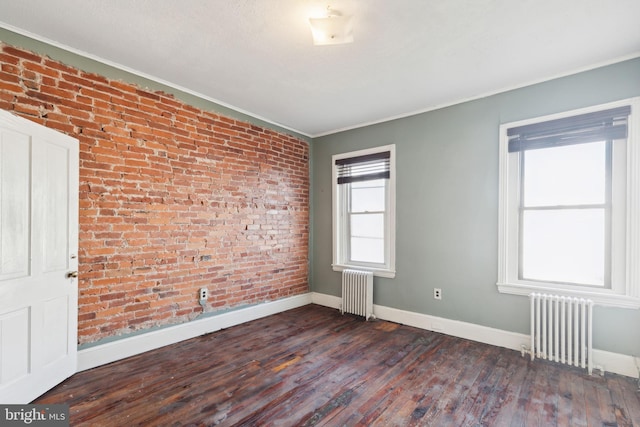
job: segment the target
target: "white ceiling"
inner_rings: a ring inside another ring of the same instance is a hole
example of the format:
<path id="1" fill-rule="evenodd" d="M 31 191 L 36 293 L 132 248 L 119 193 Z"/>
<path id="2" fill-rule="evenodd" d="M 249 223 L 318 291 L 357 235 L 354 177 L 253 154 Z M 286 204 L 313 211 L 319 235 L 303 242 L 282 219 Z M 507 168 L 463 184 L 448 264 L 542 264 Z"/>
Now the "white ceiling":
<path id="1" fill-rule="evenodd" d="M 634 57 L 640 56 L 640 0 L 214 0 L 0 0 L 0 26 L 53 44 L 195 94 L 309 136 L 317 136 L 440 107 Z M 329 5 L 354 19 L 354 43 L 336 46 L 313 46 L 308 21 L 310 14 Z"/>

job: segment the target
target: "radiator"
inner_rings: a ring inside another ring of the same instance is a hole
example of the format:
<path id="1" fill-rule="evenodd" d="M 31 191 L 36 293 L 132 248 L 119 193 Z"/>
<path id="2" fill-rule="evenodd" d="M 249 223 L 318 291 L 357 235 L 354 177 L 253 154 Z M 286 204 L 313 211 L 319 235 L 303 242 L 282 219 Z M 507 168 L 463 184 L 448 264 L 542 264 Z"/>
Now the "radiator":
<path id="1" fill-rule="evenodd" d="M 366 320 L 373 316 L 373 274 L 372 272 L 347 269 L 342 271 L 342 295 L 341 314 L 347 313 L 364 316 Z"/>
<path id="2" fill-rule="evenodd" d="M 592 314 L 593 302 L 589 299 L 534 293 L 530 295 L 531 313 L 531 345 L 529 353 L 532 361 L 536 357 L 587 369 L 589 374 L 593 372 L 592 347 Z"/>

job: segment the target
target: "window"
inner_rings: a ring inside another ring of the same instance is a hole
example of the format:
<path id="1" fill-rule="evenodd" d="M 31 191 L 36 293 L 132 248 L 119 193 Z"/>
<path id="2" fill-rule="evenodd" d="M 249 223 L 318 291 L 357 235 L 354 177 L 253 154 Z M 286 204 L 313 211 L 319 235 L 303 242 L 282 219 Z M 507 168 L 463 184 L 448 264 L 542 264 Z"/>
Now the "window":
<path id="1" fill-rule="evenodd" d="M 340 271 L 347 268 L 356 268 L 373 271 L 374 275 L 389 277 L 395 277 L 395 145 L 388 146 L 337 155 L 333 155 L 333 270 Z"/>
<path id="2" fill-rule="evenodd" d="M 501 126 L 500 157 L 499 291 L 505 293 L 527 295 L 532 291 L 588 297 L 601 304 L 628 307 L 640 307 L 640 223 L 640 171 L 639 98 Z"/>

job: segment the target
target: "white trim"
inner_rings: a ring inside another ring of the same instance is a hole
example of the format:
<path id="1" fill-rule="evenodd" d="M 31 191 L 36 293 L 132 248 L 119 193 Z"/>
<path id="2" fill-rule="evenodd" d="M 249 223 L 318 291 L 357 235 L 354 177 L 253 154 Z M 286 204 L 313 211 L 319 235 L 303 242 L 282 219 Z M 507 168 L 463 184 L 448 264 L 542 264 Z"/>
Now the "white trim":
<path id="1" fill-rule="evenodd" d="M 333 271 L 340 272 L 346 269 L 355 269 L 372 272 L 375 277 L 395 278 L 395 274 L 396 274 L 395 270 L 388 270 L 372 268 L 359 265 L 337 265 L 333 264 L 332 267 Z"/>
<path id="2" fill-rule="evenodd" d="M 334 154 L 332 158 L 332 267 L 334 271 L 341 271 L 347 268 L 355 268 L 373 272 L 374 276 L 390 278 L 395 278 L 396 248 L 396 169 L 395 163 L 396 152 L 394 143 L 350 152 Z M 342 215 L 344 211 L 342 206 L 347 202 L 341 198 L 341 191 L 336 183 L 338 171 L 335 160 L 378 153 L 386 151 L 390 152 L 390 176 L 387 187 L 385 206 L 386 211 L 385 240 L 385 255 L 386 261 L 385 265 L 369 263 L 358 263 L 348 264 L 344 253 L 347 239 L 347 235 L 342 228 L 346 227 Z"/>
<path id="3" fill-rule="evenodd" d="M 517 351 L 521 351 L 523 345 L 527 347 L 530 345 L 530 335 L 507 331 L 470 323 L 459 321 L 378 305 L 374 305 L 374 314 L 376 318 L 449 335 Z M 638 379 L 638 372 L 636 368 L 633 356 L 593 349 L 594 365 L 603 367 L 605 371 L 627 376 Z M 342 298 L 314 292 L 311 297 L 313 303 L 333 308 L 339 309 Z"/>
<path id="4" fill-rule="evenodd" d="M 331 308 L 338 309 L 338 311 L 341 307 L 342 298 L 331 295 L 315 292 L 311 292 L 311 303 Z"/>
<path id="5" fill-rule="evenodd" d="M 567 296 L 583 298 L 590 298 L 597 305 L 629 309 L 636 309 L 640 307 L 640 298 L 612 293 L 596 292 L 589 292 L 586 290 L 580 290 L 560 289 L 555 287 L 540 285 L 534 286 L 506 283 L 497 283 L 499 292 L 514 295 L 528 296 L 533 292 L 543 293 Z"/>
<path id="6" fill-rule="evenodd" d="M 627 198 L 626 203 L 627 215 L 626 232 L 627 238 L 626 257 L 626 272 L 627 276 L 626 285 L 626 293 L 640 301 L 640 180 L 640 97 L 634 97 L 631 103 L 631 115 L 633 118 L 629 120 L 628 126 L 627 157 Z M 640 302 L 637 306 L 640 307 Z"/>
<path id="7" fill-rule="evenodd" d="M 602 350 L 593 349 L 594 366 L 602 367 L 605 372 L 610 372 L 634 378 L 639 378 L 639 373 L 633 356 L 610 352 Z"/>
<path id="8" fill-rule="evenodd" d="M 470 323 L 459 321 L 382 306 L 374 305 L 374 313 L 376 317 L 382 320 L 387 320 L 419 328 L 496 346 L 520 351 L 522 345 L 526 345 L 530 342 L 529 335 L 506 331 Z"/>
<path id="9" fill-rule="evenodd" d="M 500 128 L 499 163 L 498 274 L 497 285 L 499 292 L 517 295 L 528 295 L 533 292 L 544 292 L 570 296 L 588 297 L 598 305 L 628 308 L 640 308 L 640 224 L 640 96 L 618 101 L 540 117 L 502 124 Z M 621 227 L 613 225 L 620 231 L 620 242 L 627 244 L 613 245 L 611 256 L 619 261 L 620 268 L 614 269 L 612 289 L 599 289 L 573 285 L 566 285 L 519 280 L 517 276 L 518 231 L 517 216 L 510 213 L 516 211 L 519 187 L 513 177 L 519 176 L 519 161 L 508 153 L 508 141 L 507 132 L 509 128 L 628 105 L 632 106 L 628 122 L 628 135 L 626 143 L 626 191 L 624 202 L 618 205 L 624 206 L 622 215 L 626 216 L 626 223 Z"/>
<path id="10" fill-rule="evenodd" d="M 233 326 L 310 304 L 313 300 L 310 293 L 304 294 L 220 314 L 209 317 L 200 318 L 193 321 L 98 345 L 78 351 L 78 372 L 90 369 L 168 345 Z"/>

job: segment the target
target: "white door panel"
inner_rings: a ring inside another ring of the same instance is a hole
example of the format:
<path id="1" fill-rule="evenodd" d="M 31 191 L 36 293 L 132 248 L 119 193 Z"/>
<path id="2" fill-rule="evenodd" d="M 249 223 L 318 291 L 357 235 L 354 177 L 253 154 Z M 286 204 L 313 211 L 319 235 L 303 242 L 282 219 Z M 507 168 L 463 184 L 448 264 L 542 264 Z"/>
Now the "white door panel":
<path id="1" fill-rule="evenodd" d="M 42 316 L 39 320 L 42 322 L 41 328 L 37 328 L 42 331 L 42 337 L 41 341 L 43 349 L 40 355 L 44 358 L 39 361 L 41 365 L 45 366 L 67 356 L 68 352 L 68 331 L 69 305 L 68 296 L 64 296 L 49 300 L 44 302 L 41 310 Z"/>
<path id="2" fill-rule="evenodd" d="M 60 169 L 69 170 L 68 149 L 36 140 L 34 149 L 41 155 L 34 156 L 34 163 L 41 163 L 35 166 L 38 171 L 38 175 L 34 180 L 34 186 L 36 197 L 42 197 L 42 202 L 40 206 L 43 211 L 39 212 L 42 216 L 40 224 L 42 228 L 42 255 L 41 259 L 44 263 L 41 270 L 46 273 L 69 269 L 70 261 L 68 247 L 69 235 L 67 215 L 69 210 L 68 205 L 69 190 L 68 185 L 68 177 L 60 173 Z"/>
<path id="3" fill-rule="evenodd" d="M 3 130 L 0 140 L 0 183 L 4 184 L 0 186 L 0 280 L 28 276 L 29 258 L 30 186 L 30 159 L 31 145 L 28 135 Z"/>
<path id="4" fill-rule="evenodd" d="M 9 383 L 27 375 L 29 372 L 29 332 L 28 324 L 29 318 L 29 308 L 23 308 L 0 316 L 0 360 L 2 360 L 0 375 L 0 384 Z"/>
<path id="5" fill-rule="evenodd" d="M 78 208 L 78 142 L 74 139 L 0 110 L 0 403 L 28 403 L 75 372 L 77 364 L 77 281 L 67 275 L 77 270 Z"/>

